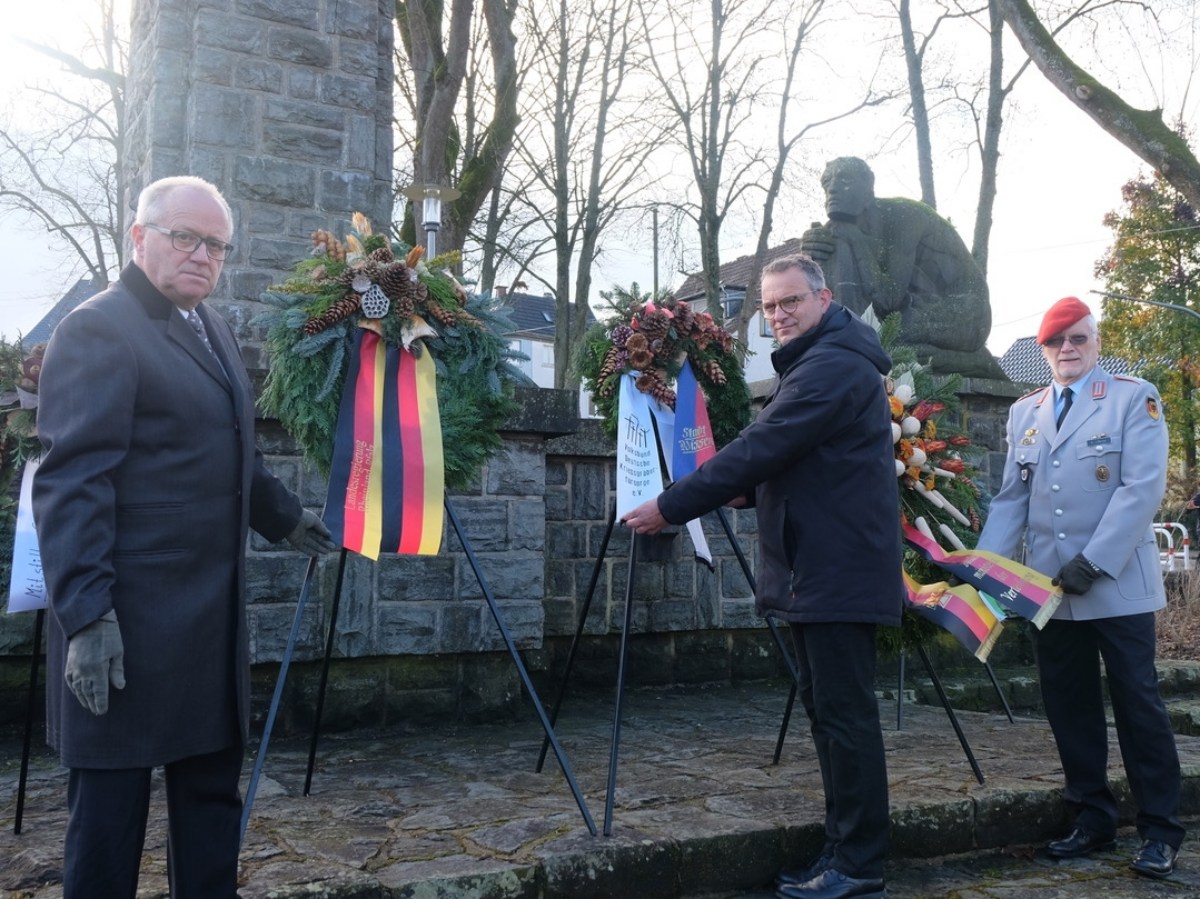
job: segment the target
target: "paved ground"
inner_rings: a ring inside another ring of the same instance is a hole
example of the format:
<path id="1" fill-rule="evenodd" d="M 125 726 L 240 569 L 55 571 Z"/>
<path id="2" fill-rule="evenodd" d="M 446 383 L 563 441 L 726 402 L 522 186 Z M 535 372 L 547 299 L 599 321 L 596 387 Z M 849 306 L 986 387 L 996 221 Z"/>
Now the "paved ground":
<path id="1" fill-rule="evenodd" d="M 771 764 L 786 688 L 775 683 L 628 693 L 626 700 L 611 836 L 592 836 L 551 754 L 544 774 L 533 771 L 542 734 L 535 719 L 472 727 L 350 732 L 323 737 L 310 797 L 302 796 L 308 739 L 273 740 L 242 853 L 242 898 L 326 897 L 330 899 L 627 899 L 714 896 L 760 897 L 780 865 L 805 860 L 819 845 L 822 808 L 819 777 L 801 712 L 778 765 Z M 1051 736 L 1043 722 L 982 713 L 958 713 L 987 782 L 978 785 L 942 708 L 905 705 L 904 730 L 896 730 L 894 703 L 882 703 L 892 797 L 893 849 L 889 880 L 894 897 L 1036 897 L 1200 896 L 1200 847 L 1192 841 L 1175 880 L 1164 885 L 1134 879 L 1124 866 L 1136 840 L 1124 834 L 1119 851 L 1095 860 L 1061 863 L 1038 861 L 1026 847 L 1065 831 L 1058 791 L 1059 773 Z M 64 774 L 43 750 L 35 756 L 21 835 L 13 835 L 19 744 L 0 743 L 0 896 L 57 899 L 64 817 Z M 611 696 L 571 696 L 558 730 L 597 828 L 603 830 L 610 751 Z M 141 899 L 166 896 L 162 795 L 155 802 L 143 867 Z M 1200 737 L 1179 737 L 1188 814 L 1200 815 Z M 970 858 L 918 861 L 968 851 Z M 1124 784 L 1118 761 L 1111 774 Z"/>

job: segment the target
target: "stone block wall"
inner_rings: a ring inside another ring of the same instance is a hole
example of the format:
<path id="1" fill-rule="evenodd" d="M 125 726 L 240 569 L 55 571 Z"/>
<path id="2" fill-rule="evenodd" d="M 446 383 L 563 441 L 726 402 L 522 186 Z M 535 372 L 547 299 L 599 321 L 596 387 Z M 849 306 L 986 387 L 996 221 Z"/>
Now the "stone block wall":
<path id="1" fill-rule="evenodd" d="M 451 506 L 509 630 L 545 702 L 553 698 L 594 577 L 595 584 L 571 676 L 572 689 L 609 688 L 615 683 L 618 642 L 624 620 L 631 534 L 620 525 L 611 526 L 615 494 L 615 461 L 612 443 L 602 436 L 598 423 L 575 418 L 575 396 L 568 391 L 532 390 L 520 393 L 524 408 L 505 435 L 504 449 L 483 468 L 476 483 L 451 495 Z M 465 550 L 448 519 L 441 552 L 436 557 L 384 556 L 376 563 L 348 553 L 339 597 L 325 722 L 328 727 L 515 713 L 528 709 L 517 674 Z M 703 519 L 713 557 L 713 570 L 694 559 L 690 537 L 679 531 L 658 547 L 663 561 L 649 561 L 641 545 L 634 578 L 628 682 L 631 686 L 698 683 L 779 676 L 784 670 L 779 652 L 755 610 L 752 591 L 733 547 L 715 513 Z M 257 718 L 264 715 L 292 627 L 308 563 L 301 555 L 252 534 L 248 558 L 248 607 Z M 338 583 L 339 557 L 321 558 L 306 601 L 279 725 L 284 730 L 309 726 Z M 32 635 L 32 615 L 0 616 L 0 722 L 23 717 Z M 302 461 L 291 438 L 273 422 L 260 422 L 259 441 L 271 467 L 313 509 L 323 507 L 325 482 Z M 980 394 L 964 396 L 963 414 L 973 439 L 1002 433 L 1008 399 Z M 727 517 L 739 548 L 753 565 L 758 550 L 754 513 L 734 510 Z M 951 641 L 936 655 L 939 667 L 972 664 Z M 1010 642 L 1025 646 L 1016 630 Z"/>
<path id="2" fill-rule="evenodd" d="M 129 205 L 147 183 L 164 176 L 188 174 L 207 178 L 220 188 L 233 207 L 235 251 L 227 262 L 219 291 L 210 301 L 235 325 L 249 368 L 265 367 L 250 323 L 260 293 L 310 250 L 309 234 L 320 227 L 346 234 L 353 211 L 362 211 L 383 230 L 389 226 L 392 204 L 393 5 L 385 0 L 141 0 L 134 4 L 127 95 L 126 162 Z"/>

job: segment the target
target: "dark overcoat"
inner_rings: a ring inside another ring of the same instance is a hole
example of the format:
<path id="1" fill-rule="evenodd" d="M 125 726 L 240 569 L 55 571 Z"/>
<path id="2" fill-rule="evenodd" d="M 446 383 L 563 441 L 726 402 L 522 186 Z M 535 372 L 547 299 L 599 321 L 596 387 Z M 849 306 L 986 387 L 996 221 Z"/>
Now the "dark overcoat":
<path id="1" fill-rule="evenodd" d="M 759 534 L 759 565 L 756 575 L 758 612 L 794 622 L 857 622 L 898 626 L 902 609 L 901 550 L 897 485 L 889 408 L 883 378 L 891 364 L 873 329 L 835 302 L 813 330 L 790 341 L 771 355 L 779 380 L 761 413 L 742 433 L 695 472 L 675 483 L 659 499 L 660 511 L 669 522 L 682 523 L 742 495 L 755 498 Z"/>
<path id="2" fill-rule="evenodd" d="M 229 324 L 202 304 L 198 308 L 219 363 L 173 305 L 131 264 L 117 283 L 76 309 L 58 325 L 46 351 L 40 386 L 38 429 L 45 451 L 33 485 L 33 504 L 49 597 L 47 700 L 47 736 L 67 766 L 98 768 L 149 767 L 225 748 L 246 737 L 249 719 L 249 654 L 245 607 L 245 545 L 249 526 L 276 542 L 300 520 L 301 504 L 265 469 L 254 439 L 255 409 L 249 381 Z M 110 691 L 109 712 L 97 717 L 86 710 L 65 685 L 66 638 L 115 608 L 124 644 L 126 687 Z"/>

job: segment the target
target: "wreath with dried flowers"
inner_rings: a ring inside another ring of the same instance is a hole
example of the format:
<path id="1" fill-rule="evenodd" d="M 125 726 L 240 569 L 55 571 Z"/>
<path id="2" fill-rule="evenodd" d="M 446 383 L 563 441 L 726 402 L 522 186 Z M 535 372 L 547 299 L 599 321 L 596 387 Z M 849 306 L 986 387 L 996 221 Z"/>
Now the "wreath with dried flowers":
<path id="1" fill-rule="evenodd" d="M 892 313 L 880 326 L 880 341 L 892 357 L 892 367 L 886 382 L 891 419 L 901 519 L 952 550 L 975 546 L 983 521 L 983 499 L 979 485 L 980 475 L 975 459 L 979 451 L 950 419 L 956 417 L 961 376 L 934 377 L 928 366 L 919 362 L 913 349 L 898 343 L 901 315 Z M 892 653 L 934 641 L 951 643 L 950 634 L 928 619 L 906 611 L 900 629 L 880 628 L 876 638 L 881 650 Z M 944 581 L 947 574 L 909 548 L 905 551 L 903 569 L 921 584 Z"/>
<path id="2" fill-rule="evenodd" d="M 252 322 L 267 327 L 265 345 L 271 357 L 261 403 L 266 412 L 276 417 L 298 441 L 305 456 L 323 475 L 329 475 L 336 423 L 355 329 L 363 326 L 379 333 L 387 342 L 434 355 L 447 487 L 461 487 L 472 481 L 485 461 L 503 445 L 497 430 L 516 409 L 510 388 L 533 383 L 513 363 L 526 358 L 511 349 L 502 334 L 513 329 L 494 299 L 472 296 L 442 269 L 457 262 L 458 253 L 444 254 L 426 264 L 422 247 L 408 248 L 374 232 L 366 216 L 356 212 L 344 241 L 323 228 L 312 233 L 312 254 L 295 265 L 289 278 L 260 296 L 270 308 Z"/>
<path id="3" fill-rule="evenodd" d="M 716 444 L 721 447 L 732 440 L 749 422 L 750 397 L 735 339 L 706 312 L 695 312 L 687 302 L 669 298 L 645 302 L 626 296 L 611 302 L 612 313 L 607 320 L 592 326 L 585 336 L 577 370 L 600 411 L 606 433 L 615 439 L 618 389 L 622 377 L 629 372 L 639 372 L 636 387 L 665 406 L 674 408 L 676 396 L 670 385 L 687 359 L 705 396 Z"/>

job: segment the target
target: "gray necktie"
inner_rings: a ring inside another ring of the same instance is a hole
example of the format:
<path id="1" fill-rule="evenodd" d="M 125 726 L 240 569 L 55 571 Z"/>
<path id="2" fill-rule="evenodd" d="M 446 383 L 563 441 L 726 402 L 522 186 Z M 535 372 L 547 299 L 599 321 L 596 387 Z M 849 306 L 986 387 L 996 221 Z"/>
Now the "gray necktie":
<path id="1" fill-rule="evenodd" d="M 1073 398 L 1073 390 L 1069 387 L 1064 387 L 1062 394 L 1063 404 L 1056 421 L 1056 430 L 1060 428 L 1072 404 Z"/>
<path id="2" fill-rule="evenodd" d="M 194 309 L 187 311 L 186 319 L 205 345 L 209 352 L 216 356 L 215 352 L 211 344 L 202 321 Z"/>

